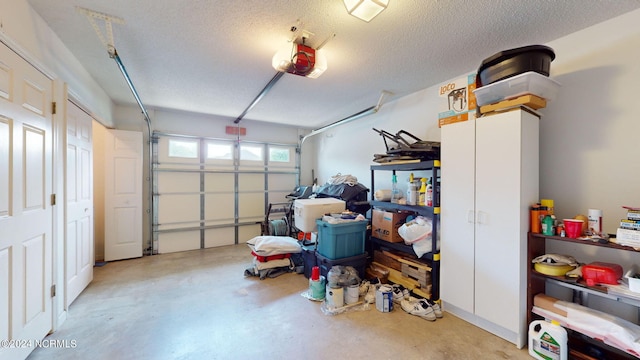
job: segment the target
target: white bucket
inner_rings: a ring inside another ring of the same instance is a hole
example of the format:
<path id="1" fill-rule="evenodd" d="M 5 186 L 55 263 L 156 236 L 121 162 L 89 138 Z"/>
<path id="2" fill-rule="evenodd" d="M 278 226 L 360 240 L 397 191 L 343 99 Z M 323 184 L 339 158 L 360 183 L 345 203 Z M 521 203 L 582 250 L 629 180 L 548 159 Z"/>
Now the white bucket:
<path id="1" fill-rule="evenodd" d="M 334 287 L 326 286 L 326 293 L 325 298 L 328 306 L 333 308 L 344 307 L 344 291 L 343 287 Z"/>
<path id="2" fill-rule="evenodd" d="M 568 359 L 568 336 L 566 330 L 556 321 L 549 322 L 542 320 L 536 320 L 531 322 L 529 329 L 529 333 L 528 352 L 533 358 L 543 360 L 564 360 Z"/>
<path id="3" fill-rule="evenodd" d="M 347 287 L 344 293 L 345 299 L 344 301 L 346 305 L 357 303 L 359 299 L 359 285 L 355 284 L 357 285 L 351 285 Z"/>

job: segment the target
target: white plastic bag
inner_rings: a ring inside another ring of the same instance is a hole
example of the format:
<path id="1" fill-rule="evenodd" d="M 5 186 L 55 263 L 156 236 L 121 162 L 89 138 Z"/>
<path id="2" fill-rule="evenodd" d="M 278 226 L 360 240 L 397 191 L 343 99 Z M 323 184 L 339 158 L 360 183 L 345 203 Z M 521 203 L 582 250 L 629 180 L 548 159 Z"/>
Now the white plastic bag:
<path id="1" fill-rule="evenodd" d="M 402 225 L 398 230 L 399 235 L 403 238 L 405 244 L 410 245 L 421 240 L 424 240 L 431 237 L 432 229 L 432 220 L 423 216 L 419 216 L 414 219 Z"/>

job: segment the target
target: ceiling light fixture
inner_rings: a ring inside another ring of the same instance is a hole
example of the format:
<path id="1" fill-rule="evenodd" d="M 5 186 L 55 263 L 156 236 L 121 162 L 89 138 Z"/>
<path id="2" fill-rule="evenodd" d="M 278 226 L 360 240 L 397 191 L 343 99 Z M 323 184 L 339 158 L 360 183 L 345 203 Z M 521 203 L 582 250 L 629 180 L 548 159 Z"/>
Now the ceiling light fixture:
<path id="1" fill-rule="evenodd" d="M 327 63 L 325 55 L 322 50 L 312 48 L 304 44 L 304 37 L 303 43 L 289 42 L 275 54 L 272 60 L 272 65 L 277 71 L 290 73 L 311 78 L 318 78 L 327 68 Z"/>
<path id="2" fill-rule="evenodd" d="M 366 22 L 369 22 L 380 13 L 388 6 L 389 0 L 344 0 L 344 3 L 349 14 L 358 18 Z"/>

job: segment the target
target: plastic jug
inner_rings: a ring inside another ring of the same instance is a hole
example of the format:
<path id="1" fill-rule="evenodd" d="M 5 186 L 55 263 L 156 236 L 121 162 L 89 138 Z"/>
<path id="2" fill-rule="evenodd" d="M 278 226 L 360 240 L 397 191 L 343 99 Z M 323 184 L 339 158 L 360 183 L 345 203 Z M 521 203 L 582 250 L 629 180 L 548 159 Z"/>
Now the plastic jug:
<path id="1" fill-rule="evenodd" d="M 566 331 L 556 320 L 549 322 L 542 320 L 534 320 L 529 326 L 529 331 L 528 352 L 533 358 L 543 360 L 564 360 L 568 359 L 568 336 Z"/>

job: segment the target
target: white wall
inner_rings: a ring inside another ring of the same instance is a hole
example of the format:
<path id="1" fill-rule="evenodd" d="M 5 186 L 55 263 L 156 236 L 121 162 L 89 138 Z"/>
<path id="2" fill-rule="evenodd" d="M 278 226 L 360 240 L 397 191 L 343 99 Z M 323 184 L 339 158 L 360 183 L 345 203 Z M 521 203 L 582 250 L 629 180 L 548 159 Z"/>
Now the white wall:
<path id="1" fill-rule="evenodd" d="M 541 196 L 554 199 L 556 212 L 565 217 L 572 217 L 579 213 L 586 214 L 589 208 L 603 209 L 604 230 L 614 234 L 620 219 L 627 216 L 621 205 L 640 206 L 640 163 L 632 155 L 638 150 L 640 123 L 637 107 L 638 103 L 637 83 L 640 78 L 640 11 L 636 11 L 557 40 L 548 44 L 556 50 L 557 60 L 552 63 L 552 76 L 563 85 L 557 99 L 545 111 L 546 116 L 541 123 Z"/>
<path id="2" fill-rule="evenodd" d="M 356 176 L 361 184 L 370 187 L 371 180 L 369 166 L 373 163 L 373 155 L 387 153 L 383 138 L 373 128 L 395 134 L 400 130 L 404 130 L 425 141 L 440 141 L 440 131 L 437 124 L 437 91 L 435 87 L 417 92 L 388 103 L 383 102 L 378 112 L 328 130 L 316 136 L 317 145 L 318 169 L 319 184 L 324 184 L 330 177 L 339 173 L 343 175 L 350 174 Z M 386 179 L 376 178 L 376 184 L 390 188 L 391 178 Z"/>

